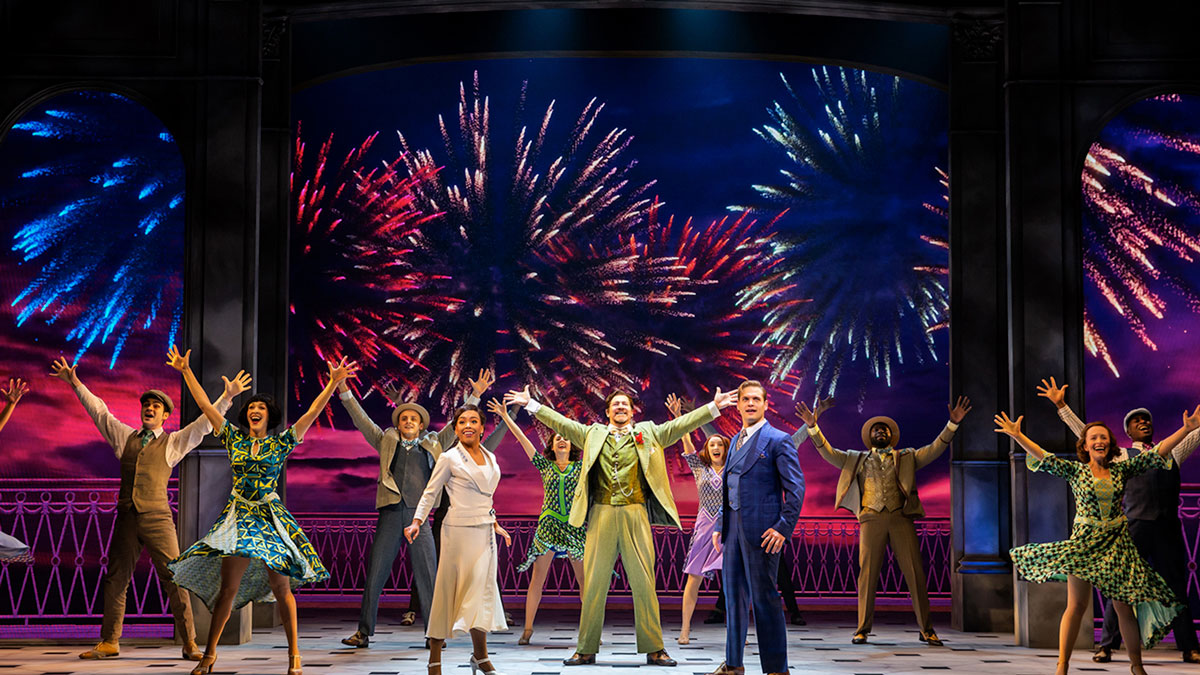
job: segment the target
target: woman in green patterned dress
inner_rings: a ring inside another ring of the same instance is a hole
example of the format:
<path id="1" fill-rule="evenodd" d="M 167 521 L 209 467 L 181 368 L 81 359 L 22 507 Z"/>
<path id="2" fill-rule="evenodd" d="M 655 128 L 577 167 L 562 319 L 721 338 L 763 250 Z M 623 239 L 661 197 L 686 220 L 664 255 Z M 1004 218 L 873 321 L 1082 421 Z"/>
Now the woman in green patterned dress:
<path id="1" fill-rule="evenodd" d="M 1043 450 L 1019 429 L 1023 416 L 1011 421 L 1005 412 L 995 416 L 996 431 L 1012 437 L 1027 453 L 1026 461 L 1031 470 L 1046 472 L 1067 480 L 1076 499 L 1076 514 L 1069 540 L 1028 544 L 1009 551 L 1016 568 L 1029 581 L 1065 580 L 1068 584 L 1068 603 L 1060 623 L 1058 675 L 1067 673 L 1073 645 L 1094 586 L 1114 602 L 1133 674 L 1146 675 L 1141 656 L 1141 646 L 1152 647 L 1170 628 L 1171 621 L 1183 606 L 1164 581 L 1138 553 L 1129 534 L 1122 505 L 1126 479 L 1154 468 L 1165 468 L 1172 448 L 1200 423 L 1200 406 L 1190 415 L 1184 412 L 1182 428 L 1160 443 L 1155 452 L 1144 452 L 1129 460 L 1115 463 L 1111 461 L 1118 451 L 1114 435 L 1103 422 L 1093 422 L 1084 428 L 1075 447 L 1080 462 L 1067 461 Z"/>
<path id="2" fill-rule="evenodd" d="M 544 490 L 544 499 L 542 509 L 526 560 L 516 569 L 522 573 L 532 566 L 533 570 L 526 597 L 524 631 L 517 644 L 525 645 L 529 644 L 537 611 L 550 566 L 554 558 L 568 558 L 578 583 L 583 579 L 582 566 L 585 530 L 568 525 L 570 507 L 581 472 L 581 451 L 560 435 L 554 434 L 551 443 L 540 454 L 498 400 L 494 399 L 488 403 L 489 410 L 500 417 L 516 438 L 535 467 L 541 474 Z"/>
<path id="3" fill-rule="evenodd" d="M 190 392 L 228 450 L 234 486 L 228 502 L 209 532 L 169 564 L 178 585 L 197 594 L 212 613 L 205 655 L 191 674 L 210 673 L 216 660 L 216 649 L 223 629 L 233 609 L 251 602 L 277 602 L 287 638 L 289 662 L 288 675 L 301 675 L 296 604 L 292 592 L 295 587 L 328 579 L 329 575 L 303 531 L 275 493 L 283 463 L 324 408 L 338 384 L 357 373 L 357 365 L 343 358 L 340 363 L 329 363 L 328 383 L 307 411 L 292 427 L 278 434 L 267 435 L 281 420 L 281 412 L 270 395 L 256 394 L 242 407 L 238 420 L 247 432 L 225 420 L 212 404 L 189 366 L 190 350 L 181 356 L 173 346 L 168 355 L 170 365 L 181 373 Z M 235 379 L 244 392 L 249 387 L 250 377 L 241 371 Z"/>

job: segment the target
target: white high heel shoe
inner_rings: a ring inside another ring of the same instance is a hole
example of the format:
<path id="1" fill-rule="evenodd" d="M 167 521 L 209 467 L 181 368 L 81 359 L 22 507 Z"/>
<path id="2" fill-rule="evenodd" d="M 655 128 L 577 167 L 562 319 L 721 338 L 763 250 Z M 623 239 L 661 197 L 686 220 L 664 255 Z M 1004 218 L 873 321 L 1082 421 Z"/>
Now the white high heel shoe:
<path id="1" fill-rule="evenodd" d="M 478 660 L 472 655 L 470 659 L 470 664 L 472 672 L 472 675 L 476 675 L 476 671 L 481 671 L 485 675 L 501 675 L 495 670 L 484 670 L 480 664 L 485 662 L 490 664 L 490 658 L 486 658 L 481 661 Z"/>

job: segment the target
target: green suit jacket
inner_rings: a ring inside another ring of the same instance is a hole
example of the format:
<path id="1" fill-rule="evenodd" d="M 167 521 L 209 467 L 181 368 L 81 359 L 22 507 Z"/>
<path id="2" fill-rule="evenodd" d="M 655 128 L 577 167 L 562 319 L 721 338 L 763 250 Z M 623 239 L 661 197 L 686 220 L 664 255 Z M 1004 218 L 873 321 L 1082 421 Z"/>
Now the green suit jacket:
<path id="1" fill-rule="evenodd" d="M 663 450 L 678 441 L 687 433 L 714 419 L 710 404 L 700 407 L 685 415 L 662 424 L 646 421 L 634 423 L 633 432 L 641 469 L 650 488 L 645 504 L 651 525 L 681 527 L 670 484 Z M 577 446 L 583 448 L 582 469 L 570 511 L 569 524 L 581 528 L 585 523 L 590 504 L 588 475 L 598 457 L 609 434 L 607 424 L 585 424 L 568 419 L 543 404 L 535 414 L 536 418 Z M 639 433 L 643 442 L 636 443 Z"/>

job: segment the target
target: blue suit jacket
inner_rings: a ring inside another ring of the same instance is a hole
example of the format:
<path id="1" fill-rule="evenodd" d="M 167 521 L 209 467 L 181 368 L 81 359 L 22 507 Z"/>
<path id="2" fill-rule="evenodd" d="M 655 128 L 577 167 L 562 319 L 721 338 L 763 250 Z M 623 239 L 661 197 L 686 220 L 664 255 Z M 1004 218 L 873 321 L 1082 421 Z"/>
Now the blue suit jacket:
<path id="1" fill-rule="evenodd" d="M 805 491 L 805 485 L 797 450 L 789 435 L 775 428 L 768 422 L 748 441 L 750 445 L 739 467 L 732 466 L 732 460 L 727 462 L 723 470 L 723 513 L 718 525 L 722 541 L 727 530 L 730 509 L 728 480 L 724 480 L 731 471 L 739 471 L 739 509 L 747 540 L 756 542 L 769 527 L 787 537 L 791 536 L 799 516 Z"/>

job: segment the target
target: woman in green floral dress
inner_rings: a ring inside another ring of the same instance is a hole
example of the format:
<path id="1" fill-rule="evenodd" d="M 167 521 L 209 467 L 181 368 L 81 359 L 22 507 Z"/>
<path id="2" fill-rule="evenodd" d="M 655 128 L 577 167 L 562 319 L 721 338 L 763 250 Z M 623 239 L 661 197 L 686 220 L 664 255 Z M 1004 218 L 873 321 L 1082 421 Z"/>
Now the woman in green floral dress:
<path id="1" fill-rule="evenodd" d="M 581 451 L 560 435 L 554 435 L 549 445 L 540 454 L 498 400 L 494 399 L 488 404 L 489 410 L 500 417 L 516 438 L 535 467 L 541 474 L 544 490 L 544 501 L 533 539 L 526 559 L 517 569 L 520 573 L 532 567 L 533 571 L 526 598 L 524 631 L 517 644 L 529 644 L 534 621 L 550 566 L 554 558 L 568 558 L 578 582 L 583 579 L 582 563 L 586 530 L 568 525 L 570 508 L 581 472 Z"/>
<path id="2" fill-rule="evenodd" d="M 1027 453 L 1026 461 L 1031 470 L 1046 472 L 1067 480 L 1076 499 L 1076 514 L 1070 537 L 1064 541 L 1028 544 L 1009 551 L 1017 570 L 1031 582 L 1068 581 L 1068 603 L 1060 623 L 1058 675 L 1064 675 L 1068 670 L 1070 656 L 1093 586 L 1112 599 L 1118 615 L 1121 634 L 1127 646 L 1132 674 L 1145 675 L 1140 652 L 1143 644 L 1151 648 L 1170 628 L 1171 621 L 1183 606 L 1164 581 L 1138 553 L 1129 534 L 1122 505 L 1126 479 L 1154 468 L 1165 468 L 1172 448 L 1200 423 L 1200 406 L 1190 415 L 1184 414 L 1182 428 L 1160 443 L 1155 452 L 1145 452 L 1127 461 L 1111 463 L 1118 450 L 1112 431 L 1101 421 L 1086 425 L 1075 448 L 1080 462 L 1067 461 L 1043 450 L 1019 429 L 1023 416 L 1011 421 L 1005 412 L 995 415 L 996 431 L 1012 437 Z"/>
<path id="3" fill-rule="evenodd" d="M 300 585 L 324 581 L 329 575 L 302 529 L 281 502 L 275 490 L 284 462 L 328 402 L 338 384 L 357 373 L 357 365 L 344 359 L 339 363 L 330 362 L 327 384 L 306 413 L 282 433 L 267 434 L 280 423 L 282 414 L 270 396 L 256 393 L 241 409 L 238 420 L 245 431 L 224 419 L 212 404 L 189 366 L 190 351 L 181 356 L 173 346 L 168 355 L 169 365 L 181 372 L 189 391 L 228 451 L 234 487 L 225 508 L 208 533 L 168 564 L 178 585 L 197 594 L 213 613 L 205 654 L 191 675 L 210 673 L 216 661 L 216 646 L 232 610 L 251 602 L 277 601 L 287 640 L 289 662 L 288 675 L 301 675 L 296 605 L 292 590 Z M 249 386 L 250 377 L 242 372 L 234 380 L 244 392 Z"/>

